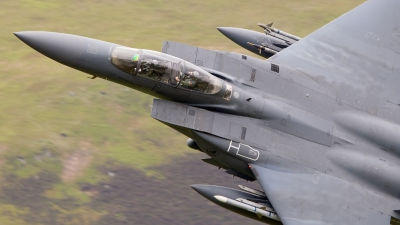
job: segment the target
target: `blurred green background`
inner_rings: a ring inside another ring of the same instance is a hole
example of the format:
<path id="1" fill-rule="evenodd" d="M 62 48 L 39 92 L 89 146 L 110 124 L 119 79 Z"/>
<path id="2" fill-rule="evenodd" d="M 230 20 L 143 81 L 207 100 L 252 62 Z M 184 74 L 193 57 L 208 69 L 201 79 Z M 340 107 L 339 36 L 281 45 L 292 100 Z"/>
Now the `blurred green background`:
<path id="1" fill-rule="evenodd" d="M 219 26 L 230 26 L 262 31 L 256 24 L 274 22 L 277 28 L 298 36 L 303 37 L 364 1 L 358 0 L 288 0 L 284 1 L 272 0 L 255 1 L 211 0 L 194 1 L 180 0 L 149 0 L 145 1 L 109 0 L 67 0 L 50 1 L 28 0 L 2 0 L 0 4 L 0 193 L 0 225 L 47 224 L 205 224 L 239 224 L 255 222 L 219 208 L 191 190 L 188 184 L 203 183 L 233 186 L 244 181 L 234 179 L 198 160 L 206 156 L 186 147 L 186 138 L 149 117 L 152 98 L 131 89 L 99 79 L 91 80 L 84 74 L 57 63 L 39 54 L 17 39 L 12 33 L 17 31 L 40 30 L 77 34 L 137 48 L 160 50 L 163 40 L 172 40 L 207 48 L 251 54 L 233 43 L 215 29 Z"/>

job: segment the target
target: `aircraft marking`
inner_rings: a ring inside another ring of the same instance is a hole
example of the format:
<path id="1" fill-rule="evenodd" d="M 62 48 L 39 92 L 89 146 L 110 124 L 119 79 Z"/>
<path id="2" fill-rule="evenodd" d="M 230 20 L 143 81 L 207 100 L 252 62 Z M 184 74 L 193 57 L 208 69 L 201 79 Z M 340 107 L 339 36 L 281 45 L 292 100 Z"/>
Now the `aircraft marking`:
<path id="1" fill-rule="evenodd" d="M 248 145 L 247 145 L 240 143 L 239 144 L 237 147 L 232 145 L 232 141 L 231 139 L 230 144 L 227 150 L 228 153 L 231 149 L 232 148 L 237 150 L 236 155 L 240 156 L 247 159 L 254 161 L 258 160 L 258 159 L 260 155 L 259 151 L 253 148 Z M 247 154 L 247 156 L 245 155 L 243 154 Z M 246 149 L 247 147 L 248 149 Z M 248 152 L 246 151 L 248 150 Z"/>

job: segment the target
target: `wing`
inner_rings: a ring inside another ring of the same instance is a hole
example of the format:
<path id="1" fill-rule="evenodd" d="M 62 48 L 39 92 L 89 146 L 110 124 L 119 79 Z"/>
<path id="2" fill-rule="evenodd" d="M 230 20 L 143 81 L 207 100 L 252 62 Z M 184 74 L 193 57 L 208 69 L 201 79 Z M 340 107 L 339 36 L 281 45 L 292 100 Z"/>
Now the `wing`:
<path id="1" fill-rule="evenodd" d="M 251 165 L 252 170 L 278 215 L 284 225 L 326 225 L 330 224 L 341 225 L 389 225 L 390 221 L 390 217 L 370 209 L 370 205 L 364 196 L 364 191 L 351 183 L 328 175 L 314 172 L 298 165 L 294 162 L 285 161 L 284 159 L 277 156 L 269 156 L 265 167 L 258 165 Z"/>
<path id="2" fill-rule="evenodd" d="M 361 105 L 382 105 L 390 102 L 396 104 L 400 104 L 400 44 L 400 0 L 369 0 L 361 5 L 299 41 L 286 50 L 279 53 L 267 61 L 294 69 L 309 77 L 336 95 L 337 99 L 354 106 Z"/>

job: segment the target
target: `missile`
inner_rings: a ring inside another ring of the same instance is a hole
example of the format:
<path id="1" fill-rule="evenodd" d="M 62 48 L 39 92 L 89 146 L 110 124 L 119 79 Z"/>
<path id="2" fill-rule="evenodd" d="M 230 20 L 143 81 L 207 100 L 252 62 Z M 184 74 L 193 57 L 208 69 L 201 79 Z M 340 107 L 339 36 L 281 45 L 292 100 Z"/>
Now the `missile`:
<path id="1" fill-rule="evenodd" d="M 252 52 L 265 58 L 269 58 L 290 45 L 285 41 L 278 38 L 272 36 L 266 35 L 260 32 L 240 28 L 228 27 L 218 27 L 217 29 L 223 34 L 237 44 L 246 49 Z"/>
<path id="2" fill-rule="evenodd" d="M 259 23 L 258 25 L 262 28 L 263 28 L 266 34 L 269 35 L 273 36 L 277 38 L 279 38 L 279 36 L 278 37 L 275 35 L 273 34 L 277 34 L 284 37 L 288 38 L 295 42 L 296 42 L 302 39 L 296 36 L 280 30 L 272 27 L 273 23 L 267 24 L 267 25 Z"/>
<path id="3" fill-rule="evenodd" d="M 253 46 L 259 50 L 259 54 L 261 55 L 262 51 L 265 51 L 273 55 L 275 55 L 277 52 L 278 54 L 278 52 L 262 45 L 252 44 L 254 43 L 248 42 L 249 45 Z"/>
<path id="4" fill-rule="evenodd" d="M 258 221 L 272 225 L 283 225 L 280 221 L 278 216 L 276 215 L 275 211 L 267 198 L 263 196 L 255 195 L 251 193 L 240 190 L 220 186 L 210 185 L 199 184 L 190 186 L 201 195 L 210 201 L 218 205 L 219 206 L 238 214 Z M 227 204 L 228 199 L 244 204 L 246 206 L 252 207 L 252 210 L 247 210 L 247 207 L 237 207 L 236 204 Z M 260 212 L 267 215 L 271 212 L 271 217 L 267 217 L 260 214 L 256 214 L 254 211 L 254 207 L 258 207 L 256 211 L 262 210 L 267 212 Z M 221 196 L 222 198 L 217 199 L 215 196 Z"/>
<path id="5" fill-rule="evenodd" d="M 241 185 L 238 185 L 241 190 L 248 192 L 252 194 L 253 194 L 261 196 L 266 197 L 265 192 L 255 189 Z"/>
<path id="6" fill-rule="evenodd" d="M 262 207 L 261 205 L 257 204 L 250 205 L 231 199 L 225 197 L 220 195 L 215 195 L 214 198 L 215 198 L 219 201 L 225 204 L 232 206 L 255 213 L 259 218 L 264 217 L 262 216 L 278 221 L 280 221 L 279 217 L 275 213 L 262 209 L 267 207 Z M 260 207 L 255 207 L 258 206 Z"/>

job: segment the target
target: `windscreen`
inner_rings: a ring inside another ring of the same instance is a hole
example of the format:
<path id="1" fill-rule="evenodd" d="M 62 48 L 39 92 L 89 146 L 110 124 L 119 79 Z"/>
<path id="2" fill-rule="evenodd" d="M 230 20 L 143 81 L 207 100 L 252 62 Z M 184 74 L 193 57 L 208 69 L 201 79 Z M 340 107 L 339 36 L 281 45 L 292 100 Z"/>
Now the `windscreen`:
<path id="1" fill-rule="evenodd" d="M 135 74 L 138 67 L 140 56 L 140 50 L 132 48 L 120 47 L 115 47 L 112 53 L 111 59 L 111 63 L 118 68 L 128 73 Z"/>
<path id="2" fill-rule="evenodd" d="M 222 89 L 222 82 L 220 80 L 204 70 L 190 63 L 173 56 L 158 52 L 147 50 L 141 50 L 123 47 L 118 47 L 113 49 L 111 60 L 112 64 L 118 68 L 128 73 L 132 74 L 180 88 L 210 94 L 214 94 L 218 92 Z"/>
<path id="3" fill-rule="evenodd" d="M 183 88 L 192 90 L 202 92 L 209 94 L 214 94 L 218 92 L 222 89 L 222 84 L 221 80 L 220 80 L 204 70 L 190 63 L 186 62 L 185 64 L 185 68 L 184 72 L 180 78 L 180 87 Z"/>
<path id="4" fill-rule="evenodd" d="M 177 77 L 181 76 L 183 69 L 183 62 L 181 59 L 164 54 L 148 50 L 143 50 L 143 53 L 140 62 L 139 70 L 137 75 L 164 83 L 174 86 L 177 86 L 179 81 Z"/>

